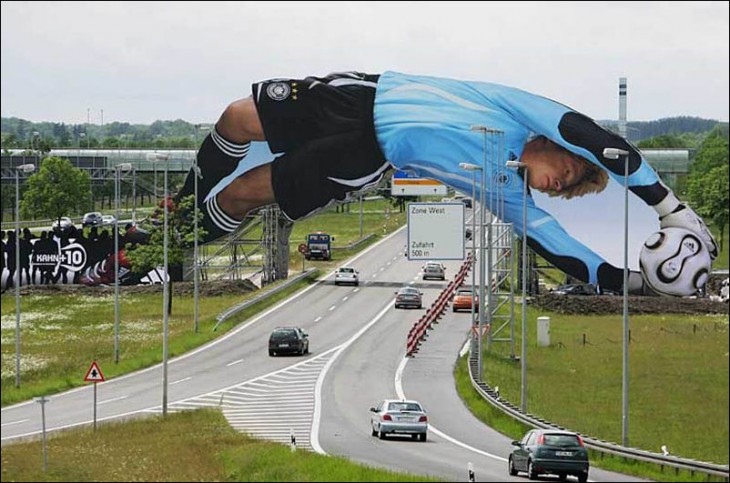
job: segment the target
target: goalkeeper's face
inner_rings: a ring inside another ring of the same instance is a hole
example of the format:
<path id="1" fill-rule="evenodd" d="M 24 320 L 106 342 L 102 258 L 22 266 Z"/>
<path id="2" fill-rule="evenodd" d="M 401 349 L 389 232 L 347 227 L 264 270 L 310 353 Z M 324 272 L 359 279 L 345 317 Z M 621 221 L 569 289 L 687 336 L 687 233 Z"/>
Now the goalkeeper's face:
<path id="1" fill-rule="evenodd" d="M 576 155 L 549 141 L 546 140 L 530 149 L 526 148 L 521 160 L 528 165 L 528 178 L 530 186 L 537 191 L 558 193 L 573 186 L 581 181 L 585 174 L 585 167 L 577 159 Z"/>

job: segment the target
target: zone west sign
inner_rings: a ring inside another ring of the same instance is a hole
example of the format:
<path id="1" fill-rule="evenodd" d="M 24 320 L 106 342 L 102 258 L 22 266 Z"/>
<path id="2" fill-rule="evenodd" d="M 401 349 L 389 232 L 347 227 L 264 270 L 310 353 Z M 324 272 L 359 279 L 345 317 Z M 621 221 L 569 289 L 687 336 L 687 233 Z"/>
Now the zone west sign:
<path id="1" fill-rule="evenodd" d="M 407 254 L 409 260 L 463 260 L 465 256 L 464 217 L 464 203 L 408 203 L 408 231 Z"/>

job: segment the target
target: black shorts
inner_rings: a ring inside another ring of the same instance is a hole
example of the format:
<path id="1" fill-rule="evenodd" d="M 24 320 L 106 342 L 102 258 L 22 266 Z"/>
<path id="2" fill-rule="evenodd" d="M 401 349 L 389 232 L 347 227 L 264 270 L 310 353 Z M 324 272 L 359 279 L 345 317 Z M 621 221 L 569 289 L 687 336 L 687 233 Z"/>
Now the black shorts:
<path id="1" fill-rule="evenodd" d="M 276 158 L 272 165 L 272 182 L 276 200 L 283 212 L 293 220 L 303 218 L 334 202 L 345 201 L 354 193 L 365 191 L 378 184 L 389 167 L 376 140 L 373 121 L 373 104 L 378 76 L 352 72 L 332 74 L 325 77 L 308 77 L 304 79 L 275 79 L 253 84 L 253 95 L 266 139 L 272 152 L 285 154 Z"/>

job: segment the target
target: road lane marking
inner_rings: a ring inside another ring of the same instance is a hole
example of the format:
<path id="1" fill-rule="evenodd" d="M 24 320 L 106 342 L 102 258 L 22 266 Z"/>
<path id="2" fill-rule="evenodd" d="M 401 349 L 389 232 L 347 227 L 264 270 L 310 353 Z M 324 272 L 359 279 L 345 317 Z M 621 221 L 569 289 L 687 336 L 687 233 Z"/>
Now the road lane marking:
<path id="1" fill-rule="evenodd" d="M 343 302 L 348 300 L 348 296 L 346 296 L 342 298 L 342 300 Z"/>
<path id="2" fill-rule="evenodd" d="M 347 341 L 338 347 L 336 352 L 326 363 L 324 367 L 321 371 L 317 380 L 314 393 L 315 406 L 310 435 L 309 436 L 310 445 L 314 451 L 320 454 L 327 454 L 323 449 L 319 443 L 319 431 L 322 407 L 322 390 L 325 378 L 328 372 L 340 354 L 358 339 L 370 328 L 382 318 L 391 309 L 395 299 L 391 299 L 383 308 L 380 312 Z"/>
<path id="3" fill-rule="evenodd" d="M 173 385 L 190 380 L 193 377 L 187 377 L 170 383 L 170 385 Z"/>
<path id="4" fill-rule="evenodd" d="M 359 288 L 355 288 L 353 291 L 353 293 L 357 293 L 359 290 Z"/>
<path id="5" fill-rule="evenodd" d="M 327 310 L 332 311 L 337 307 L 334 305 L 332 306 Z"/>
<path id="6" fill-rule="evenodd" d="M 227 364 L 226 366 L 229 367 L 237 364 L 243 362 L 244 359 L 241 359 L 237 360 Z"/>
<path id="7" fill-rule="evenodd" d="M 506 463 L 507 459 L 478 449 L 468 445 L 444 433 L 431 424 L 429 423 L 428 430 L 456 445 L 480 455 L 484 456 Z M 402 385 L 402 381 L 403 375 L 406 365 L 410 359 L 408 357 L 404 356 L 396 371 L 395 380 L 394 379 L 397 394 L 400 399 L 407 400 Z"/>
<path id="8" fill-rule="evenodd" d="M 2 423 L 0 426 L 3 427 L 18 424 L 29 421 L 29 419 L 25 419 L 21 420 L 7 423 Z"/>
<path id="9" fill-rule="evenodd" d="M 324 317 L 320 316 L 318 317 L 313 321 L 315 322 L 319 322 L 321 319 L 322 321 L 322 318 Z"/>
<path id="10" fill-rule="evenodd" d="M 98 405 L 100 405 L 116 401 L 125 399 L 128 397 L 126 396 L 120 396 L 120 397 L 109 399 L 99 402 L 98 401 Z"/>

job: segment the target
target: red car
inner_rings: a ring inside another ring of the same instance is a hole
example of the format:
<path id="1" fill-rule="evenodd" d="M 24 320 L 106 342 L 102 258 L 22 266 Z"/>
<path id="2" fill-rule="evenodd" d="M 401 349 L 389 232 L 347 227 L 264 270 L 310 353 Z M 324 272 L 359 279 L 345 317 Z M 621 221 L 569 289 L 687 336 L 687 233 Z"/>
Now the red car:
<path id="1" fill-rule="evenodd" d="M 457 312 L 460 310 L 466 310 L 471 311 L 472 309 L 473 298 L 471 288 L 462 288 L 457 291 L 453 298 L 453 312 Z M 475 301 L 476 299 L 475 311 L 478 312 L 478 297 L 474 297 Z"/>

